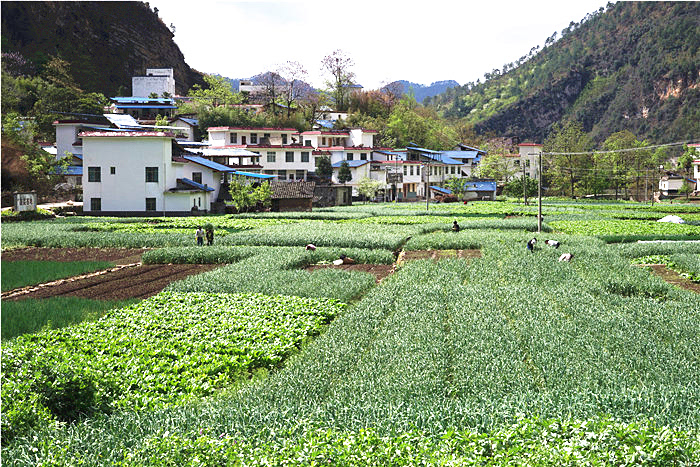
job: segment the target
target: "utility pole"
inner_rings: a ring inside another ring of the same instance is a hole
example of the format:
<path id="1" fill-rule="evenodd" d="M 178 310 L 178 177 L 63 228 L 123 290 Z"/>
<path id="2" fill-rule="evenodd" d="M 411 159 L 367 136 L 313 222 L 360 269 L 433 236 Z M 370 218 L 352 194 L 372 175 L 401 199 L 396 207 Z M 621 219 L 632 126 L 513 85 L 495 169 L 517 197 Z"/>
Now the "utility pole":
<path id="1" fill-rule="evenodd" d="M 541 150 L 538 154 L 538 233 L 541 233 L 542 229 L 542 154 Z"/>
<path id="2" fill-rule="evenodd" d="M 648 195 L 648 185 L 649 173 L 649 169 L 647 166 L 646 170 L 645 181 L 645 201 L 647 201 L 649 200 Z"/>
<path id="3" fill-rule="evenodd" d="M 527 188 L 526 179 L 525 162 L 526 161 L 522 160 L 523 176 L 523 189 L 524 203 L 527 207 L 527 194 L 526 190 Z"/>
<path id="4" fill-rule="evenodd" d="M 430 165 L 426 164 L 424 168 L 425 174 L 426 186 L 425 184 L 426 202 L 426 211 L 429 211 L 429 201 L 430 199 L 429 184 L 430 168 L 429 170 Z"/>

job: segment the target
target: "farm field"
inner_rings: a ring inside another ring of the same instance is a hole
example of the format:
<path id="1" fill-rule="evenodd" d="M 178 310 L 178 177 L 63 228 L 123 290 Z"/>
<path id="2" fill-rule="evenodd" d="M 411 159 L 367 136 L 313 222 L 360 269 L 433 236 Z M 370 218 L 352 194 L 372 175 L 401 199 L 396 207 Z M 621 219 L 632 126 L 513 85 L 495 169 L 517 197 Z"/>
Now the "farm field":
<path id="1" fill-rule="evenodd" d="M 145 267 L 202 266 L 210 270 L 171 280 L 159 294 L 56 329 L 36 329 L 3 342 L 2 458 L 8 465 L 67 464 L 106 465 L 419 465 L 700 465 L 700 301 L 698 293 L 671 284 L 634 263 L 648 264 L 654 258 L 695 282 L 700 271 L 700 206 L 550 201 L 544 207 L 543 232 L 537 235 L 536 206 L 507 202 L 432 205 L 370 204 L 300 213 L 267 213 L 204 218 L 216 227 L 215 247 L 193 247 L 193 231 L 203 219 L 129 219 L 75 218 L 2 225 L 3 257 L 40 250 L 59 254 L 67 248 L 137 248 Z M 688 220 L 682 225 L 654 223 L 669 212 Z M 355 266 L 328 267 L 342 254 L 354 259 Z M 524 246 L 533 236 L 539 240 L 532 253 Z M 564 252 L 574 254 L 571 262 L 557 261 Z M 546 238 L 561 242 L 556 249 L 543 244 Z M 460 223 L 461 232 L 451 232 L 452 221 Z"/>

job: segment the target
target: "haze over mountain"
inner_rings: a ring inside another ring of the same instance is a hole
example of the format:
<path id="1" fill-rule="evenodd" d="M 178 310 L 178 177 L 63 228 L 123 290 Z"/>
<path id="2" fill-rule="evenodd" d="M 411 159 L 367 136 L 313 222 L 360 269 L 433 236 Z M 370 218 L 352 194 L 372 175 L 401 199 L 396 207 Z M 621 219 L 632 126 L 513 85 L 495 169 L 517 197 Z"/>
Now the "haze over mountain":
<path id="1" fill-rule="evenodd" d="M 426 101 L 446 117 L 464 118 L 473 123 L 477 132 L 497 134 L 542 142 L 553 124 L 563 120 L 578 120 L 596 141 L 601 141 L 614 132 L 626 129 L 641 137 L 657 142 L 688 140 L 700 136 L 700 59 L 698 52 L 700 45 L 700 2 L 620 2 L 589 15 L 580 23 L 571 22 L 559 39 L 555 36 L 549 38 L 545 48 L 530 58 L 526 57 L 485 75 L 485 83 L 470 83 L 450 89 L 441 95 Z"/>

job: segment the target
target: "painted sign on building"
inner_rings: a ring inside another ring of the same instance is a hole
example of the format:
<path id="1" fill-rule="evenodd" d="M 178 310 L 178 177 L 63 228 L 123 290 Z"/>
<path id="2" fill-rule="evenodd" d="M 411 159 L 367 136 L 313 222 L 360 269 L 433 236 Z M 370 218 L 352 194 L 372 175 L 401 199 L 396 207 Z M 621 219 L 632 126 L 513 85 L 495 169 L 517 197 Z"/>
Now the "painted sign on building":
<path id="1" fill-rule="evenodd" d="M 14 192 L 14 211 L 36 211 L 37 205 L 37 196 L 36 192 Z"/>

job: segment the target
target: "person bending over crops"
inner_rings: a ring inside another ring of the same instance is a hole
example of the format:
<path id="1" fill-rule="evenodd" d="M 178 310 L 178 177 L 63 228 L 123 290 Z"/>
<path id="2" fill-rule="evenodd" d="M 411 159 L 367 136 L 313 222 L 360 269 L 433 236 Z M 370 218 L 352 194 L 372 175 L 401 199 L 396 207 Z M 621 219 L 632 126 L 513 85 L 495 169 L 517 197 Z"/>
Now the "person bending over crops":
<path id="1" fill-rule="evenodd" d="M 460 227 L 456 220 L 453 222 L 452 231 L 457 232 L 461 231 L 460 230 Z"/>

